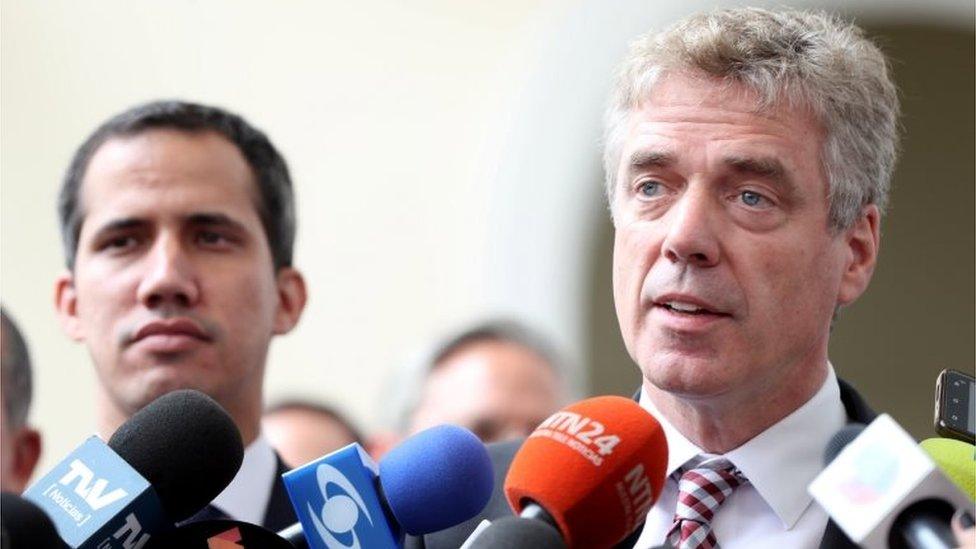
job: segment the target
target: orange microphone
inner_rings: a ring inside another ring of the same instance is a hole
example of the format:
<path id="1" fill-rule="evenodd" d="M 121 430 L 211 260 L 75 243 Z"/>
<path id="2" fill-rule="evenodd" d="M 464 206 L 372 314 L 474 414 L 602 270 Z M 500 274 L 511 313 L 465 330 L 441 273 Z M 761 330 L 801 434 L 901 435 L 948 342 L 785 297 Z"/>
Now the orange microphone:
<path id="1" fill-rule="evenodd" d="M 668 457 L 666 437 L 658 421 L 633 400 L 616 396 L 602 396 L 587 399 L 571 405 L 549 417 L 530 435 L 513 459 L 504 486 L 506 498 L 517 515 L 543 520 L 556 527 L 569 548 L 596 548 L 611 547 L 624 539 L 643 523 L 649 509 L 659 496 L 665 479 Z"/>

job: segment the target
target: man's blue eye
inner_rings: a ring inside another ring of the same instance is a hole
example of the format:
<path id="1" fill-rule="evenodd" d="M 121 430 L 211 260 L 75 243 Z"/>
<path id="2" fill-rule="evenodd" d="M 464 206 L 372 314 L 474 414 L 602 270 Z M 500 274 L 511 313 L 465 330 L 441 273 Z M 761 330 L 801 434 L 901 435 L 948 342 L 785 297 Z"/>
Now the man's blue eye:
<path id="1" fill-rule="evenodd" d="M 751 191 L 744 191 L 740 194 L 743 203 L 750 206 L 756 206 L 760 204 L 763 199 L 762 195 Z"/>
<path id="2" fill-rule="evenodd" d="M 660 183 L 652 181 L 647 181 L 642 183 L 639 187 L 639 191 L 642 195 L 647 196 L 654 196 L 658 194 Z"/>

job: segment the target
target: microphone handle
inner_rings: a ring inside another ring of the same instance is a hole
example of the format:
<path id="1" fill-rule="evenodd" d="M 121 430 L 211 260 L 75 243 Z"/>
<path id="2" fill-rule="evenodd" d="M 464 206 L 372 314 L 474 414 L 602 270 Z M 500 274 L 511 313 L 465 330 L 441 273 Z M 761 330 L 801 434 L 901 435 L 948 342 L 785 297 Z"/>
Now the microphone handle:
<path id="1" fill-rule="evenodd" d="M 956 542 L 950 527 L 944 524 L 944 522 L 931 516 L 926 516 L 918 519 L 909 524 L 903 534 L 908 547 L 923 549 L 950 549 L 956 546 Z"/>
<path id="2" fill-rule="evenodd" d="M 553 527 L 556 531 L 561 533 L 560 528 L 555 520 L 550 513 L 537 503 L 530 501 L 523 508 L 520 517 L 544 522 Z"/>
<path id="3" fill-rule="evenodd" d="M 308 549 L 308 544 L 300 523 L 299 521 L 277 532 L 277 535 L 281 537 L 293 545 L 297 549 Z"/>
<path id="4" fill-rule="evenodd" d="M 889 544 L 892 549 L 948 549 L 958 546 L 950 525 L 953 509 L 947 502 L 931 499 L 927 499 L 912 504 L 901 513 L 892 526 Z"/>

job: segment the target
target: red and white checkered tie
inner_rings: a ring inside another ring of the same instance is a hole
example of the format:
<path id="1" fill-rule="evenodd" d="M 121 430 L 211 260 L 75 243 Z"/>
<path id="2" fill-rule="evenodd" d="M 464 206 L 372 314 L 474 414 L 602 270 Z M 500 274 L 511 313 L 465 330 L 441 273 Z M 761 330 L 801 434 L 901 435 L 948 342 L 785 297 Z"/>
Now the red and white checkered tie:
<path id="1" fill-rule="evenodd" d="M 733 491 L 737 487 L 747 481 L 741 473 L 724 457 L 711 457 L 694 464 L 690 464 L 683 468 L 680 476 L 678 501 L 673 523 L 666 539 L 675 549 L 718 549 L 719 545 L 711 528 L 711 522 L 717 509 Z"/>

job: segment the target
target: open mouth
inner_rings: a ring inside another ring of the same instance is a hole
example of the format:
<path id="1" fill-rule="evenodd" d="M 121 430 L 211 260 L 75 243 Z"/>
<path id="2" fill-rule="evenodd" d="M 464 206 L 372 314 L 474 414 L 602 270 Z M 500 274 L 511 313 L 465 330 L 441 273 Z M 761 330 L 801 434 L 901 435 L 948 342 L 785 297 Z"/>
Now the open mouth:
<path id="1" fill-rule="evenodd" d="M 713 316 L 728 316 L 727 314 L 715 311 L 692 303 L 677 301 L 667 301 L 655 304 L 671 312 L 683 315 L 696 316 L 710 315 Z"/>

